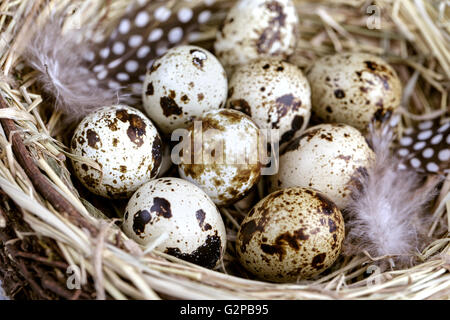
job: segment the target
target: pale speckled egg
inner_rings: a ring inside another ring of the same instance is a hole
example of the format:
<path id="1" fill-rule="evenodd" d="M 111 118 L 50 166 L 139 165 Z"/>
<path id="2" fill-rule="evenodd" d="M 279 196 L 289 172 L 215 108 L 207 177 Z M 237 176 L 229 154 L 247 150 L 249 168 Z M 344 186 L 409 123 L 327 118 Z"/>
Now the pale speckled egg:
<path id="1" fill-rule="evenodd" d="M 279 130 L 280 145 L 284 144 L 293 138 L 299 136 L 306 127 L 309 121 L 311 112 L 311 93 L 309 84 L 306 78 L 298 67 L 284 61 L 272 59 L 261 59 L 237 68 L 229 82 L 229 97 L 227 103 L 227 107 L 242 111 L 251 117 L 261 129 L 274 129 Z"/>
<path id="2" fill-rule="evenodd" d="M 85 187 L 94 193 L 109 198 L 126 198 L 131 196 L 140 186 L 156 177 L 160 169 L 162 148 L 161 139 L 154 124 L 140 111 L 125 105 L 115 105 L 101 108 L 86 116 L 77 127 L 71 141 L 71 152 L 76 155 L 84 157 L 96 162 L 101 167 L 101 172 L 83 162 L 72 160 L 75 174 Z"/>
<path id="3" fill-rule="evenodd" d="M 295 6 L 291 0 L 240 0 L 231 8 L 224 22 L 223 26 L 219 29 L 214 46 L 216 55 L 230 74 L 235 66 L 245 64 L 258 58 L 267 57 L 277 57 L 281 59 L 286 59 L 293 54 L 296 45 L 298 24 L 299 20 L 297 14 Z"/>
<path id="4" fill-rule="evenodd" d="M 221 64 L 212 53 L 202 48 L 195 46 L 182 45 L 171 49 L 164 55 L 155 61 L 148 71 L 146 75 L 143 87 L 143 104 L 146 112 L 164 134 L 168 135 L 177 128 L 185 128 L 194 120 L 202 115 L 206 111 L 220 108 L 225 105 L 227 94 L 227 76 Z"/>
<path id="5" fill-rule="evenodd" d="M 339 256 L 345 235 L 344 220 L 340 211 L 332 201 L 314 189 L 294 187 L 277 191 L 264 198 L 251 210 L 243 221 L 238 232 L 236 240 L 236 247 L 237 255 L 242 265 L 251 272 L 262 279 L 275 282 L 294 282 L 301 279 L 309 278 L 321 273 L 332 265 Z"/>
<path id="6" fill-rule="evenodd" d="M 308 79 L 311 85 L 313 113 L 320 119 L 326 122 L 346 123 L 360 130 L 365 131 L 372 120 L 382 121 L 390 116 L 400 105 L 402 94 L 402 85 L 395 71 L 389 64 L 379 57 L 373 55 L 361 53 L 342 53 L 323 57 L 317 60 L 307 74 Z"/>
<path id="7" fill-rule="evenodd" d="M 180 160 L 179 171 L 181 177 L 201 187 L 217 205 L 229 205 L 242 198 L 259 180 L 261 172 L 261 166 L 259 153 L 261 148 L 260 130 L 250 117 L 239 111 L 228 109 L 222 109 L 207 112 L 200 122 L 190 127 L 188 136 L 185 141 Z"/>
<path id="8" fill-rule="evenodd" d="M 307 129 L 302 136 L 295 139 L 280 153 L 278 173 L 268 178 L 271 191 L 293 186 L 310 187 L 318 190 L 328 197 L 341 209 L 345 208 L 350 199 L 351 187 L 358 175 L 365 172 L 372 165 L 375 155 L 363 136 L 356 128 L 343 124 L 322 124 Z"/>
<path id="9" fill-rule="evenodd" d="M 144 246 L 157 244 L 156 249 L 184 260 L 208 268 L 213 268 L 218 265 L 223 256 L 226 245 L 226 230 L 221 215 L 212 201 L 200 188 L 184 180 L 176 178 L 161 178 L 152 181 L 139 188 L 129 201 L 125 210 L 123 225 L 124 232 L 132 239 Z"/>

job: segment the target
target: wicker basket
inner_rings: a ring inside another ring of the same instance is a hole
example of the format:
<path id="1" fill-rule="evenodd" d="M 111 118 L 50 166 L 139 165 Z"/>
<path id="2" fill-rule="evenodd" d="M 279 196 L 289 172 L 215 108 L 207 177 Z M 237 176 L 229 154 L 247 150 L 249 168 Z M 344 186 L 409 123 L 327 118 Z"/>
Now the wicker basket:
<path id="1" fill-rule="evenodd" d="M 70 132 L 64 123 L 62 114 L 53 110 L 53 100 L 46 95 L 36 80 L 36 72 L 27 67 L 21 53 L 33 31 L 44 23 L 48 16 L 45 9 L 49 6 L 64 8 L 77 4 L 77 12 L 66 16 L 66 24 L 80 22 L 101 35 L 110 34 L 131 1 L 86 0 L 78 1 L 17 0 L 0 2 L 0 116 L 1 120 L 0 141 L 1 158 L 0 165 L 0 279 L 8 296 L 15 299 L 237 299 L 450 299 L 450 181 L 447 176 L 428 213 L 433 220 L 429 235 L 436 239 L 417 254 L 414 266 L 408 269 L 379 271 L 376 267 L 377 258 L 366 255 L 340 258 L 331 269 L 316 279 L 292 284 L 272 284 L 251 279 L 235 261 L 233 244 L 239 221 L 239 214 L 234 207 L 222 209 L 230 237 L 223 265 L 215 270 L 207 270 L 156 251 L 146 252 L 125 236 L 115 224 L 121 217 L 122 203 L 108 203 L 87 195 L 71 176 L 67 158 L 71 156 L 65 146 Z M 290 61 L 306 68 L 316 58 L 336 51 L 353 50 L 383 55 L 397 70 L 405 86 L 402 124 L 409 125 L 417 120 L 435 117 L 449 111 L 448 94 L 450 76 L 449 9 L 444 1 L 420 0 L 389 1 L 385 0 L 374 1 L 376 7 L 363 0 L 335 0 L 309 1 L 295 0 L 301 20 L 301 31 L 296 52 Z M 217 29 L 233 1 L 217 0 L 210 10 L 212 18 L 198 29 L 195 41 L 210 49 Z M 174 12 L 180 1 L 159 1 Z M 193 9 L 205 3 L 198 0 L 186 2 Z"/>

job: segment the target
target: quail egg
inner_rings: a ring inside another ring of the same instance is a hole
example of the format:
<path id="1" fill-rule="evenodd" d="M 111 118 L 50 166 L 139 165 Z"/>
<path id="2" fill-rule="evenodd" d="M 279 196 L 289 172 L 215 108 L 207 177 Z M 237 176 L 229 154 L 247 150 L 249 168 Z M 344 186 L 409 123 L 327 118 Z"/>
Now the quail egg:
<path id="1" fill-rule="evenodd" d="M 199 117 L 206 111 L 220 108 L 224 106 L 227 95 L 227 76 L 222 66 L 213 54 L 200 47 L 183 45 L 170 49 L 167 53 L 155 61 L 148 71 L 146 75 L 143 87 L 143 103 L 146 112 L 164 134 L 168 135 L 177 128 L 185 128 L 194 120 Z"/>
<path id="2" fill-rule="evenodd" d="M 349 200 L 351 185 L 359 174 L 366 172 L 371 165 L 375 156 L 362 134 L 356 128 L 343 124 L 322 124 L 307 129 L 302 136 L 295 139 L 280 153 L 278 173 L 269 178 L 271 191 L 294 186 L 314 188 L 326 195 L 341 209 L 345 208 Z"/>
<path id="3" fill-rule="evenodd" d="M 309 83 L 306 78 L 298 67 L 284 61 L 271 59 L 260 59 L 238 68 L 230 79 L 227 106 L 245 113 L 251 117 L 261 129 L 279 129 L 280 144 L 282 145 L 301 134 L 308 124 L 311 110 L 311 95 Z"/>
<path id="4" fill-rule="evenodd" d="M 124 232 L 132 239 L 141 244 L 147 246 L 156 245 L 156 249 L 186 261 L 208 268 L 214 268 L 221 261 L 226 245 L 226 231 L 222 218 L 215 205 L 201 189 L 184 180 L 176 178 L 159 178 L 148 183 L 139 188 L 131 198 L 125 210 L 123 228 Z"/>
<path id="5" fill-rule="evenodd" d="M 332 201 L 315 190 L 308 188 L 293 187 L 277 191 L 264 198 L 251 210 L 243 221 L 237 234 L 236 243 L 237 256 L 244 267 L 257 276 L 265 280 L 276 282 L 294 282 L 301 279 L 312 277 L 322 272 L 333 264 L 340 253 L 345 234 L 344 220 L 340 211 Z"/>
<path id="6" fill-rule="evenodd" d="M 390 116 L 400 105 L 402 94 L 402 85 L 394 69 L 381 58 L 373 55 L 361 53 L 342 53 L 323 57 L 317 60 L 307 74 L 308 79 L 311 85 L 313 113 L 321 120 L 328 122 L 345 123 L 365 132 L 369 123 L 373 120 L 381 121 Z"/>
<path id="7" fill-rule="evenodd" d="M 97 163 L 97 168 L 92 167 L 85 162 L 72 160 L 75 174 L 85 187 L 94 193 L 109 198 L 123 198 L 130 197 L 140 186 L 156 177 L 160 169 L 162 148 L 161 139 L 154 125 L 142 112 L 125 105 L 115 105 L 101 108 L 86 116 L 77 127 L 71 141 L 71 152 L 75 155 L 83 157 Z"/>
<path id="8" fill-rule="evenodd" d="M 295 6 L 292 0 L 240 0 L 231 8 L 225 20 L 223 25 L 217 33 L 215 45 L 215 53 L 230 74 L 234 66 L 245 64 L 255 59 L 263 57 L 276 57 L 285 59 L 292 55 L 296 46 L 298 19 Z"/>
<path id="9" fill-rule="evenodd" d="M 261 172 L 261 166 L 259 154 L 261 142 L 259 129 L 250 117 L 239 111 L 228 109 L 212 110 L 205 114 L 201 121 L 195 123 L 190 127 L 188 135 L 178 147 L 173 154 L 180 154 L 179 173 L 181 177 L 201 187 L 217 205 L 229 205 L 239 200 L 258 182 Z"/>

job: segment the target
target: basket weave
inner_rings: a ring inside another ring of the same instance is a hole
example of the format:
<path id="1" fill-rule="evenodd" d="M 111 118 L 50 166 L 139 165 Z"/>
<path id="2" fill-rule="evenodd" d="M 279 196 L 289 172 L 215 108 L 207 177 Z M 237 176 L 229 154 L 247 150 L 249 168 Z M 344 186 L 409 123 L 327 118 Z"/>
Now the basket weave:
<path id="1" fill-rule="evenodd" d="M 26 67 L 20 53 L 36 23 L 45 21 L 44 7 L 52 5 L 64 7 L 70 1 L 26 0 L 6 1 L 0 3 L 0 151 L 0 277 L 7 295 L 15 299 L 158 299 L 163 298 L 198 299 L 450 299 L 450 181 L 448 176 L 428 213 L 434 221 L 428 235 L 438 238 L 415 257 L 418 262 L 409 269 L 379 271 L 375 265 L 379 259 L 365 255 L 341 258 L 327 273 L 316 279 L 295 284 L 275 284 L 252 280 L 235 262 L 233 244 L 241 214 L 234 207 L 221 210 L 228 226 L 229 242 L 223 265 L 216 270 L 207 270 L 156 251 L 145 252 L 126 237 L 114 223 L 120 216 L 120 204 L 114 204 L 105 211 L 112 219 L 107 219 L 99 209 L 106 208 L 105 204 L 95 200 L 87 201 L 70 175 L 67 158 L 71 156 L 64 145 L 68 131 L 61 127 L 62 113 L 52 111 L 51 99 L 46 97 L 36 81 L 36 72 Z M 411 125 L 417 120 L 432 118 L 449 111 L 450 49 L 449 9 L 444 2 L 427 0 L 375 1 L 380 13 L 380 29 L 368 29 L 367 24 L 371 12 L 367 1 L 349 0 L 296 1 L 301 22 L 299 43 L 291 62 L 307 68 L 315 58 L 337 51 L 354 50 L 383 55 L 397 70 L 405 86 L 405 98 L 402 108 L 404 125 Z M 96 25 L 96 32 L 109 33 L 130 1 L 87 0 L 79 1 L 82 22 Z M 210 22 L 202 28 L 200 40 L 206 45 L 211 44 L 218 26 L 234 1 L 217 0 L 221 7 Z M 171 6 L 177 1 L 167 1 L 167 6 Z M 190 2 L 194 7 L 199 0 Z"/>

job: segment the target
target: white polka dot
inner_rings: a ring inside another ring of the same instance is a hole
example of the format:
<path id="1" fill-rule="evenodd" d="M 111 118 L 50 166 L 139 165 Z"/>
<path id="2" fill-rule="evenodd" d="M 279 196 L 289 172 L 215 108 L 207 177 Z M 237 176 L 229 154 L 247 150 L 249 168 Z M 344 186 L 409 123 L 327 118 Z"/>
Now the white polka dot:
<path id="1" fill-rule="evenodd" d="M 414 129 L 412 128 L 407 128 L 406 130 L 405 128 L 404 134 L 407 135 L 411 135 L 414 131 Z"/>
<path id="2" fill-rule="evenodd" d="M 101 49 L 99 54 L 100 56 L 101 57 L 105 59 L 109 56 L 110 50 L 110 49 L 106 47 L 106 48 Z"/>
<path id="3" fill-rule="evenodd" d="M 204 3 L 208 6 L 210 6 L 215 3 L 216 0 L 204 0 Z"/>
<path id="4" fill-rule="evenodd" d="M 111 89 L 118 89 L 120 88 L 120 84 L 117 82 L 113 81 L 109 81 L 108 83 L 108 87 Z"/>
<path id="5" fill-rule="evenodd" d="M 438 130 L 438 132 L 442 133 L 446 131 L 448 128 L 449 130 L 450 125 L 450 121 L 441 126 Z"/>
<path id="6" fill-rule="evenodd" d="M 426 140 L 430 138 L 433 134 L 433 131 L 431 130 L 426 130 L 428 131 L 424 131 L 418 134 L 418 136 L 417 136 L 419 140 Z"/>
<path id="7" fill-rule="evenodd" d="M 92 86 L 96 86 L 98 85 L 98 81 L 96 79 L 92 78 L 88 80 L 87 83 Z"/>
<path id="8" fill-rule="evenodd" d="M 178 42 L 182 39 L 183 35 L 183 31 L 181 27 L 176 27 L 172 29 L 171 30 L 168 35 L 168 38 L 169 42 L 173 43 L 177 43 Z"/>
<path id="9" fill-rule="evenodd" d="M 193 11 L 189 8 L 181 8 L 178 12 L 178 14 L 177 15 L 180 22 L 185 23 L 192 19 L 193 13 Z"/>
<path id="10" fill-rule="evenodd" d="M 141 59 L 147 56 L 150 51 L 151 50 L 149 46 L 142 46 L 142 48 L 141 46 L 137 52 L 137 57 Z"/>
<path id="11" fill-rule="evenodd" d="M 421 142 L 417 142 L 414 146 L 415 147 L 413 147 L 415 151 L 420 150 L 422 149 L 426 146 L 426 142 L 422 141 Z"/>
<path id="12" fill-rule="evenodd" d="M 115 68 L 122 63 L 122 58 L 120 58 L 115 60 L 114 60 L 108 64 L 108 68 L 110 69 L 114 69 Z"/>
<path id="13" fill-rule="evenodd" d="M 434 153 L 434 150 L 432 148 L 428 148 L 424 150 L 422 154 L 424 158 L 429 158 L 433 157 Z"/>
<path id="14" fill-rule="evenodd" d="M 400 144 L 403 146 L 408 146 L 412 144 L 413 143 L 413 139 L 411 137 L 407 136 L 405 137 L 404 137 L 400 140 Z"/>
<path id="15" fill-rule="evenodd" d="M 409 150 L 404 148 L 398 150 L 398 155 L 401 155 L 399 156 L 404 157 L 408 155 L 409 154 Z"/>
<path id="16" fill-rule="evenodd" d="M 139 78 L 140 81 L 145 81 L 146 76 L 144 75 L 140 75 Z"/>
<path id="17" fill-rule="evenodd" d="M 389 123 L 390 126 L 392 127 L 396 127 L 398 124 L 401 118 L 399 115 L 393 115 L 390 120 Z"/>
<path id="18" fill-rule="evenodd" d="M 155 19 L 161 22 L 164 22 L 168 20 L 171 14 L 171 11 L 167 8 L 164 6 L 162 6 L 157 9 L 156 9 L 154 13 Z"/>
<path id="19" fill-rule="evenodd" d="M 417 169 L 418 168 L 421 166 L 421 161 L 419 159 L 415 158 L 414 158 L 410 160 L 410 163 L 412 167 Z"/>
<path id="20" fill-rule="evenodd" d="M 210 19 L 211 15 L 211 11 L 207 10 L 202 12 L 201 12 L 198 17 L 198 22 L 202 24 L 207 22 Z"/>
<path id="21" fill-rule="evenodd" d="M 100 80 L 102 80 L 106 78 L 108 74 L 109 73 L 105 70 L 101 71 L 101 72 L 97 74 L 97 78 Z"/>
<path id="22" fill-rule="evenodd" d="M 95 53 L 91 51 L 87 52 L 86 53 L 84 56 L 84 59 L 91 62 L 95 59 Z"/>
<path id="23" fill-rule="evenodd" d="M 435 136 L 431 139 L 431 144 L 435 145 L 440 143 L 442 141 L 443 135 L 441 134 L 439 134 Z"/>
<path id="24" fill-rule="evenodd" d="M 447 134 L 446 143 L 450 145 L 450 133 L 448 136 Z"/>
<path id="25" fill-rule="evenodd" d="M 450 160 L 450 149 L 445 149 L 440 151 L 438 156 L 439 160 L 443 162 L 448 161 Z"/>
<path id="26" fill-rule="evenodd" d="M 113 46 L 112 50 L 114 54 L 119 55 L 123 54 L 125 51 L 125 45 L 121 42 L 115 42 Z"/>
<path id="27" fill-rule="evenodd" d="M 407 169 L 407 165 L 406 167 L 403 163 L 401 163 L 398 165 L 398 169 L 401 170 L 406 170 Z"/>
<path id="28" fill-rule="evenodd" d="M 153 30 L 152 31 L 148 37 L 148 41 L 153 42 L 157 41 L 161 38 L 163 34 L 163 30 L 159 28 L 157 28 Z"/>
<path id="29" fill-rule="evenodd" d="M 130 78 L 128 74 L 123 72 L 119 73 L 116 76 L 117 80 L 122 81 L 128 81 Z"/>
<path id="30" fill-rule="evenodd" d="M 156 52 L 158 56 L 160 56 L 166 53 L 168 50 L 167 46 L 161 46 L 157 48 Z"/>
<path id="31" fill-rule="evenodd" d="M 120 22 L 118 30 L 122 34 L 124 34 L 128 33 L 131 27 L 131 24 L 129 19 L 124 19 Z"/>
<path id="32" fill-rule="evenodd" d="M 105 66 L 103 65 L 96 65 L 92 70 L 96 73 L 100 72 L 104 70 L 105 70 Z"/>
<path id="33" fill-rule="evenodd" d="M 149 15 L 146 11 L 140 11 L 136 16 L 135 21 L 135 25 L 138 27 L 143 27 L 147 25 L 150 20 L 150 16 Z"/>
<path id="34" fill-rule="evenodd" d="M 432 162 L 427 164 L 426 169 L 430 172 L 438 172 L 439 170 L 439 166 L 436 164 Z"/>
<path id="35" fill-rule="evenodd" d="M 126 62 L 125 67 L 126 71 L 131 73 L 136 72 L 138 70 L 139 64 L 137 62 L 133 60 L 130 60 Z"/>
<path id="36" fill-rule="evenodd" d="M 429 129 L 433 126 L 433 122 L 431 121 L 424 121 L 426 122 L 421 122 L 419 125 L 419 129 L 421 130 L 425 130 Z"/>
<path id="37" fill-rule="evenodd" d="M 133 47 L 137 47 L 142 43 L 142 39 L 143 39 L 141 35 L 134 35 L 132 36 L 131 36 L 128 42 L 129 46 L 135 48 Z"/>

